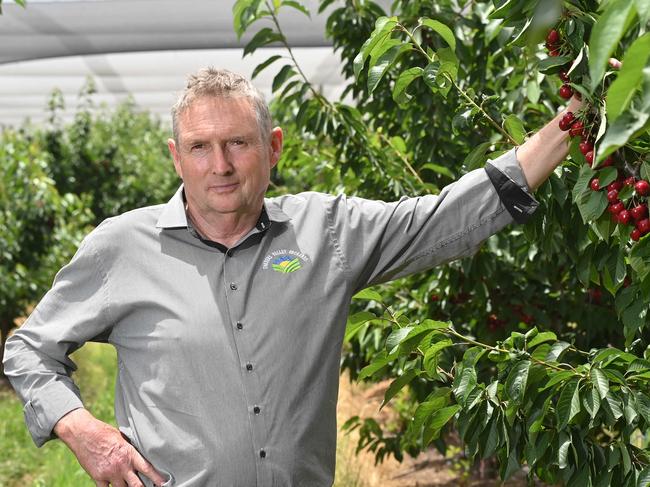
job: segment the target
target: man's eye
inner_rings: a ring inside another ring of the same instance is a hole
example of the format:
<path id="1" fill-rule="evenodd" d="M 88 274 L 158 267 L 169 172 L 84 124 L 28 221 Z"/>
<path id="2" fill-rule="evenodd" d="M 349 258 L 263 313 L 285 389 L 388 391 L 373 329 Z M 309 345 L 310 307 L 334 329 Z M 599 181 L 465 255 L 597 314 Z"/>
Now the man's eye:
<path id="1" fill-rule="evenodd" d="M 190 148 L 191 151 L 201 150 L 204 149 L 205 145 L 201 143 L 196 143 L 198 144 L 193 144 Z"/>
<path id="2" fill-rule="evenodd" d="M 241 139 L 233 139 L 231 143 L 236 146 L 240 146 L 245 144 L 245 141 Z"/>

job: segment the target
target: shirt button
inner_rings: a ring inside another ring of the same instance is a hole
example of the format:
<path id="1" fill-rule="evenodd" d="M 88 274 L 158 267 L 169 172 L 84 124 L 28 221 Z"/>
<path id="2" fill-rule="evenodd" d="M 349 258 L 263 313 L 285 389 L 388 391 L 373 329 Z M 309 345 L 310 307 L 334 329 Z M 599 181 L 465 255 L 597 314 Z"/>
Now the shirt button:
<path id="1" fill-rule="evenodd" d="M 250 363 L 248 363 L 246 364 L 246 368 L 248 371 L 252 371 L 253 369 L 253 365 Z"/>
<path id="2" fill-rule="evenodd" d="M 259 452 L 260 458 L 264 458 L 266 457 L 266 453 L 264 449 L 261 449 Z"/>
<path id="3" fill-rule="evenodd" d="M 238 330 L 242 330 L 243 328 L 243 324 L 240 322 L 238 322 L 236 323 L 236 327 Z"/>
<path id="4" fill-rule="evenodd" d="M 260 407 L 258 406 L 254 406 L 253 411 L 255 414 L 259 414 L 260 412 Z"/>
<path id="5" fill-rule="evenodd" d="M 236 283 L 232 282 L 231 284 L 230 282 L 230 289 L 234 291 L 238 289 L 238 287 Z"/>

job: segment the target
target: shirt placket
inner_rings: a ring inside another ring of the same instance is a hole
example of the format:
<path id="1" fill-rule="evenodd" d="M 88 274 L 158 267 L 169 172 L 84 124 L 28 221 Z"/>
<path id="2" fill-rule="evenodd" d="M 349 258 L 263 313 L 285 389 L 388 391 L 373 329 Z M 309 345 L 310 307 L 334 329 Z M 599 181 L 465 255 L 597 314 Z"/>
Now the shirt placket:
<path id="1" fill-rule="evenodd" d="M 266 406 L 261 395 L 259 368 L 264 366 L 261 359 L 255 352 L 251 344 L 256 324 L 245 319 L 244 304 L 250 283 L 242 281 L 247 274 L 242 271 L 243 259 L 249 260 L 248 256 L 244 256 L 235 248 L 230 248 L 223 255 L 224 263 L 223 282 L 224 292 L 226 299 L 227 313 L 233 333 L 236 356 L 238 357 L 250 428 L 253 445 L 253 452 L 256 464 L 257 484 L 264 485 L 267 472 L 265 465 L 270 454 L 268 446 L 265 442 L 267 437 L 267 430 L 265 422 Z"/>

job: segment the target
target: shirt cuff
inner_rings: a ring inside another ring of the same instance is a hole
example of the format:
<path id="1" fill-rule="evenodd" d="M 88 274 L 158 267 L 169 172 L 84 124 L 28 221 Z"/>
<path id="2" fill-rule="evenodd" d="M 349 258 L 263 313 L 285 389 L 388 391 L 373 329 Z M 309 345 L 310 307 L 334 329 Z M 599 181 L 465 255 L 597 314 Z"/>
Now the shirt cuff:
<path id="1" fill-rule="evenodd" d="M 489 178 L 494 186 L 503 205 L 515 221 L 520 224 L 526 223 L 532 216 L 539 205 L 539 203 L 532 195 L 526 182 L 525 177 L 517 160 L 514 148 L 496 159 L 487 163 L 485 169 Z"/>
<path id="2" fill-rule="evenodd" d="M 78 394 L 59 381 L 55 381 L 50 383 L 38 391 L 38 395 L 27 402 L 23 408 L 26 424 L 35 444 L 39 447 L 49 440 L 55 438 L 53 431 L 54 427 L 58 421 L 70 411 L 83 407 L 83 404 Z"/>

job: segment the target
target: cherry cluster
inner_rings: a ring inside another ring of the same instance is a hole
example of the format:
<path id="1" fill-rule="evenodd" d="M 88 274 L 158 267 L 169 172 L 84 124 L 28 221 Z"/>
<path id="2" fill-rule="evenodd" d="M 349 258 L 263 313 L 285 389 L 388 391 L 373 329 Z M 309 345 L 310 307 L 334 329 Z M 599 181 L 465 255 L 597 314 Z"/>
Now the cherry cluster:
<path id="1" fill-rule="evenodd" d="M 548 32 L 545 45 L 550 56 L 556 57 L 562 55 L 563 43 L 561 35 L 556 29 L 553 29 Z M 561 70 L 558 75 L 560 79 L 563 83 L 559 90 L 559 96 L 565 99 L 569 99 L 574 95 L 574 91 L 569 83 L 570 81 L 567 70 Z"/>
<path id="2" fill-rule="evenodd" d="M 608 208 L 613 220 L 622 225 L 632 225 L 633 227 L 630 236 L 632 240 L 637 241 L 644 235 L 650 233 L 650 222 L 647 201 L 640 203 L 640 197 L 644 197 L 650 195 L 650 183 L 644 179 L 638 180 L 632 176 L 622 179 L 617 175 L 618 179 L 602 188 L 598 178 L 593 178 L 590 183 L 590 188 L 594 191 L 606 191 L 607 199 L 609 203 Z M 636 198 L 631 198 L 629 205 L 619 199 L 619 193 L 626 186 L 633 187 Z"/>

